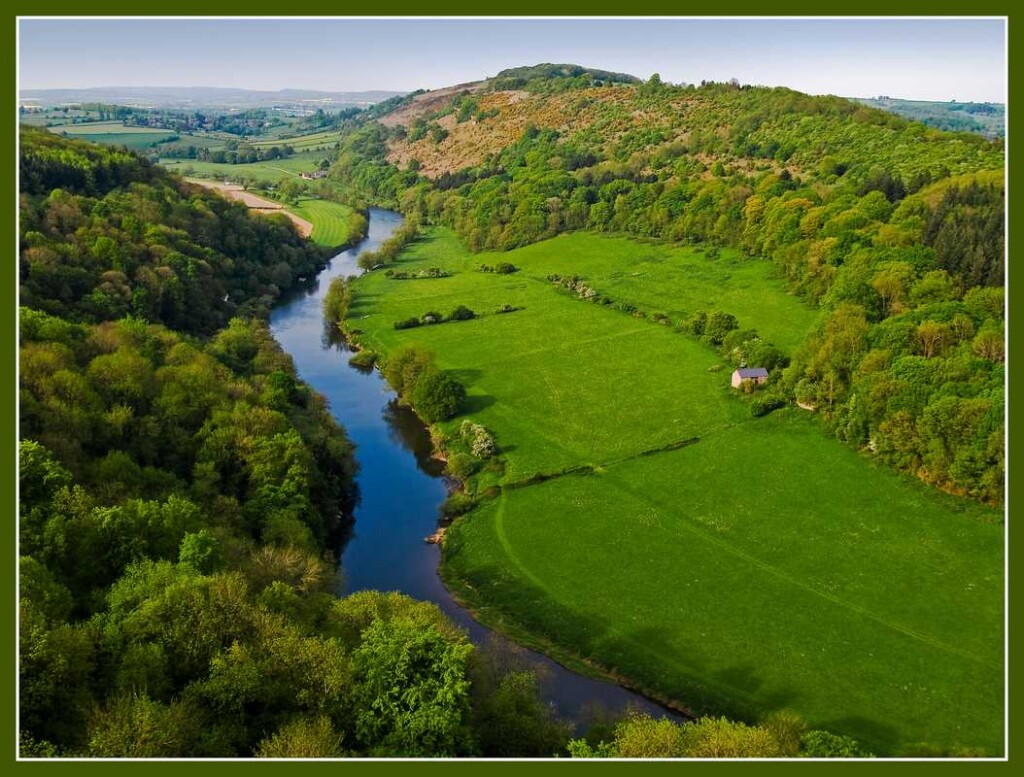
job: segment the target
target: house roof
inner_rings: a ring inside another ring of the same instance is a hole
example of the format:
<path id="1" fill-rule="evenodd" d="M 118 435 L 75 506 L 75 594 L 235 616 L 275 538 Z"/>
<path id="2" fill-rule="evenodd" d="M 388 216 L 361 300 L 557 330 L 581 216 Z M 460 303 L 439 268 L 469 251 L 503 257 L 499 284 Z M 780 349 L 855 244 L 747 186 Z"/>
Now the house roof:
<path id="1" fill-rule="evenodd" d="M 738 368 L 736 371 L 741 379 L 760 378 L 764 378 L 768 377 L 768 371 L 762 367 L 752 367 L 750 368 Z"/>

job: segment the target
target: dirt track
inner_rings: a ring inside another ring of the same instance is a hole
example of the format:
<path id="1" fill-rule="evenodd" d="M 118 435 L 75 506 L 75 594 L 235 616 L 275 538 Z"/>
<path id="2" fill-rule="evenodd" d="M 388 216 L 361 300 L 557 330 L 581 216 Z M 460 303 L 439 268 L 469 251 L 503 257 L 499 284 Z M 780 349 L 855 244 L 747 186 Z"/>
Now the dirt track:
<path id="1" fill-rule="evenodd" d="M 206 180 L 189 178 L 189 182 L 217 191 L 229 198 L 241 202 L 249 208 L 263 213 L 282 212 L 297 226 L 303 237 L 309 237 L 313 229 L 312 223 L 287 211 L 280 203 L 257 196 L 244 190 L 240 185 Z"/>

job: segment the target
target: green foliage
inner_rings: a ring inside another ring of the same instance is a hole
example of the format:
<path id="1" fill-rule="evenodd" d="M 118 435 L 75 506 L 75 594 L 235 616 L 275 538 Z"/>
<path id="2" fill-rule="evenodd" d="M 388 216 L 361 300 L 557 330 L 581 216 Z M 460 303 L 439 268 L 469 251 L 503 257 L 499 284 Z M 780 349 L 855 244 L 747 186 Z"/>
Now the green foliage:
<path id="1" fill-rule="evenodd" d="M 455 416 L 466 396 L 465 387 L 446 373 L 431 368 L 420 375 L 409 397 L 418 414 L 429 424 L 447 420 Z"/>
<path id="2" fill-rule="evenodd" d="M 331 720 L 326 715 L 315 718 L 299 718 L 287 724 L 259 744 L 255 756 L 262 758 L 336 758 L 344 755 L 341 745 L 342 736 L 334 730 Z"/>
<path id="3" fill-rule="evenodd" d="M 98 711 L 90 725 L 87 754 L 92 757 L 113 758 L 168 758 L 187 751 L 190 741 L 197 734 L 193 729 L 196 722 L 188 706 L 176 703 L 169 706 L 142 696 L 122 695 L 112 700 L 107 707 Z"/>
<path id="4" fill-rule="evenodd" d="M 494 658 L 493 653 L 479 650 L 474 653 L 471 674 L 473 685 L 473 727 L 481 754 L 486 757 L 550 757 L 559 753 L 565 748 L 571 729 L 568 723 L 557 718 L 550 707 L 540 696 L 537 677 L 533 672 L 517 667 L 516 661 L 509 666 Z"/>
<path id="5" fill-rule="evenodd" d="M 45 132 L 26 129 L 21 133 L 21 303 L 72 321 L 93 322 L 118 319 L 130 314 L 186 332 L 211 334 L 237 313 L 260 310 L 303 275 L 312 275 L 325 261 L 322 251 L 300 237 L 290 222 L 250 214 L 243 205 L 186 184 L 133 155 L 58 138 Z"/>
<path id="6" fill-rule="evenodd" d="M 763 726 L 748 726 L 741 722 L 733 722 L 723 718 L 702 718 L 696 722 L 682 727 L 681 748 L 688 756 L 699 758 L 770 758 L 796 754 L 785 752 L 780 741 L 774 736 L 774 732 Z"/>
<path id="7" fill-rule="evenodd" d="M 473 497 L 466 493 L 457 491 L 450 494 L 442 506 L 441 511 L 444 517 L 450 519 L 466 514 L 476 506 L 476 501 Z"/>
<path id="8" fill-rule="evenodd" d="M 464 639 L 452 641 L 434 626 L 423 627 L 410 619 L 395 618 L 388 621 L 376 620 L 362 633 L 361 644 L 353 653 L 356 682 L 356 735 L 361 744 L 377 755 L 423 756 L 428 755 L 454 756 L 467 753 L 471 744 L 468 725 L 469 703 L 469 681 L 465 678 L 466 663 L 473 647 Z"/>
<path id="9" fill-rule="evenodd" d="M 356 352 L 349 358 L 349 364 L 359 369 L 370 370 L 376 365 L 378 357 L 376 353 L 369 350 L 365 349 Z"/>
<path id="10" fill-rule="evenodd" d="M 766 758 L 793 757 L 799 754 L 800 734 L 804 727 L 800 718 L 786 712 L 775 716 L 762 725 L 752 726 L 723 718 L 705 717 L 689 723 L 679 724 L 665 717 L 655 719 L 646 713 L 631 713 L 615 726 L 613 739 L 593 747 L 584 740 L 573 740 L 568 747 L 571 756 L 589 758 Z"/>
<path id="11" fill-rule="evenodd" d="M 218 570 L 223 562 L 220 544 L 211 532 L 204 528 L 196 532 L 186 533 L 181 541 L 178 559 L 181 563 L 188 564 L 200 572 L 207 574 Z"/>
<path id="12" fill-rule="evenodd" d="M 323 301 L 323 311 L 325 320 L 330 324 L 336 326 L 347 317 L 352 298 L 352 291 L 350 279 L 339 276 L 332 279 Z"/>
<path id="13" fill-rule="evenodd" d="M 392 353 L 383 369 L 383 374 L 402 399 L 410 403 L 428 424 L 446 420 L 455 415 L 466 395 L 464 387 L 448 374 L 434 367 L 433 355 L 425 350 L 412 345 Z"/>
<path id="14" fill-rule="evenodd" d="M 803 734 L 800 740 L 801 748 L 801 755 L 810 758 L 858 758 L 873 757 L 871 753 L 864 750 L 857 741 L 850 737 L 843 736 L 820 730 L 812 730 Z"/>

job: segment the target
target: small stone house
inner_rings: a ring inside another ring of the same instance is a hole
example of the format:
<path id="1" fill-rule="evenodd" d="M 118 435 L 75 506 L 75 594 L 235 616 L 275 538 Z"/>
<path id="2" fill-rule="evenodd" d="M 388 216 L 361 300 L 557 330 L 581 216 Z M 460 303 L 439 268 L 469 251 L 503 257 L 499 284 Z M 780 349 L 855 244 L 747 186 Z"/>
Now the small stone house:
<path id="1" fill-rule="evenodd" d="M 736 369 L 732 374 L 731 384 L 733 388 L 739 388 L 745 382 L 750 381 L 757 385 L 766 383 L 768 378 L 768 371 L 762 367 L 749 367 Z"/>

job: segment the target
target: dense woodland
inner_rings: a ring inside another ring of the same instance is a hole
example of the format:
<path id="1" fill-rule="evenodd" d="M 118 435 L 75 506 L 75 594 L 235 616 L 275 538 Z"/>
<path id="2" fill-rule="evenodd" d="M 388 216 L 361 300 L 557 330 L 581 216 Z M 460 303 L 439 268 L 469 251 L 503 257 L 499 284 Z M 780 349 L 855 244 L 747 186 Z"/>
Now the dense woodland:
<path id="1" fill-rule="evenodd" d="M 367 124 L 343 141 L 332 174 L 373 201 L 395 205 L 417 222 L 450 225 L 472 250 L 506 250 L 579 228 L 644 238 L 738 247 L 753 259 L 769 259 L 794 292 L 824 311 L 823 324 L 772 382 L 779 397 L 819 410 L 825 427 L 844 440 L 945 489 L 997 504 L 1003 499 L 1004 160 L 1002 144 L 973 135 L 945 133 L 841 98 L 807 96 L 788 90 L 713 83 L 670 87 L 655 76 L 643 85 L 575 88 L 567 72 L 559 81 L 573 88 L 533 89 L 534 99 L 510 102 L 475 127 L 437 123 L 451 108 L 415 119 L 446 134 L 412 140 L 406 128 Z M 426 177 L 418 172 L 421 158 L 435 163 L 460 151 L 460 132 L 484 147 L 512 121 L 527 122 L 520 139 L 482 155 L 479 164 Z M 391 161 L 397 148 L 412 156 L 404 169 Z M 453 109 L 469 99 L 457 95 Z"/>
<path id="2" fill-rule="evenodd" d="M 317 395 L 296 378 L 293 366 L 259 318 L 236 314 L 261 309 L 281 288 L 262 279 L 280 263 L 282 286 L 296 274 L 314 271 L 321 258 L 287 223 L 269 220 L 177 180 L 134 156 L 28 131 L 23 134 L 20 468 L 20 737 L 23 756 L 300 756 L 505 754 L 548 755 L 564 749 L 570 731 L 538 698 L 536 679 L 518 659 L 475 648 L 433 605 L 374 591 L 338 599 L 336 552 L 350 526 L 355 490 L 353 448 Z M 116 274 L 123 304 L 100 304 Z M 179 293 L 186 306 L 147 304 Z M 218 304 L 222 290 L 230 288 L 235 304 Z"/>
<path id="3" fill-rule="evenodd" d="M 131 315 L 189 333 L 209 334 L 223 327 L 232 316 L 266 310 L 277 297 L 303 277 L 311 277 L 325 263 L 328 253 L 300 237 L 285 217 L 252 219 L 245 207 L 182 180 L 153 165 L 142 165 L 133 154 L 60 138 L 40 130 L 25 130 L 21 133 L 21 211 L 20 274 L 22 304 L 78 322 L 97 322 Z"/>

